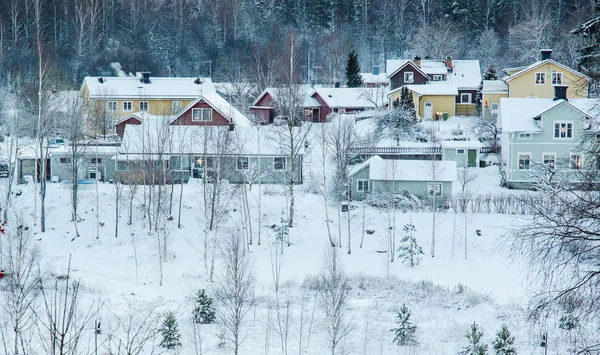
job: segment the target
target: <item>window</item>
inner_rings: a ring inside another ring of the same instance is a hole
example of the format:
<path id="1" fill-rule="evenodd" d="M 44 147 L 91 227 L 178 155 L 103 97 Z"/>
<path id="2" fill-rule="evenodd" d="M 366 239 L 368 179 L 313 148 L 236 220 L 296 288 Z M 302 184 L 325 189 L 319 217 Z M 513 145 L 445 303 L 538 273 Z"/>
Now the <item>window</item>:
<path id="1" fill-rule="evenodd" d="M 210 156 L 205 158 L 201 156 L 197 156 L 195 157 L 194 158 L 194 167 L 197 168 L 202 168 L 208 169 L 210 170 L 215 169 L 216 165 L 215 158 Z"/>
<path id="2" fill-rule="evenodd" d="M 286 170 L 286 158 L 284 157 L 277 157 L 273 158 L 273 170 Z"/>
<path id="3" fill-rule="evenodd" d="M 441 196 L 442 194 L 442 183 L 436 182 L 437 183 L 429 182 L 428 185 L 428 194 L 431 196 L 433 196 L 435 192 L 435 196 Z"/>
<path id="4" fill-rule="evenodd" d="M 572 139 L 573 137 L 573 123 L 571 122 L 555 122 L 554 125 L 554 138 L 557 139 Z"/>
<path id="5" fill-rule="evenodd" d="M 442 81 L 443 79 L 443 75 L 438 74 L 434 74 L 433 77 L 432 81 L 433 80 L 434 81 Z"/>
<path id="6" fill-rule="evenodd" d="M 307 119 L 311 119 L 312 117 L 312 109 L 304 109 L 304 117 Z"/>
<path id="7" fill-rule="evenodd" d="M 123 102 L 123 111 L 126 112 L 131 112 L 132 110 L 132 102 L 130 101 L 127 101 Z"/>
<path id="8" fill-rule="evenodd" d="M 578 170 L 582 170 L 583 164 L 583 155 L 579 154 L 571 154 L 570 157 L 570 169 Z"/>
<path id="9" fill-rule="evenodd" d="M 465 154 L 465 150 L 463 149 L 457 149 L 456 152 L 457 155 L 463 155 Z"/>
<path id="10" fill-rule="evenodd" d="M 539 72 L 535 73 L 535 84 L 540 85 L 545 85 L 546 83 L 546 73 L 544 72 Z"/>
<path id="11" fill-rule="evenodd" d="M 248 170 L 249 168 L 249 166 L 248 157 L 239 157 L 237 158 L 236 169 L 239 170 Z"/>
<path id="12" fill-rule="evenodd" d="M 519 153 L 518 155 L 519 161 L 519 165 L 518 169 L 521 170 L 526 170 L 530 168 L 531 160 L 531 154 L 529 153 Z"/>
<path id="13" fill-rule="evenodd" d="M 115 101 L 108 101 L 107 103 L 108 111 L 111 112 L 117 112 L 117 102 Z"/>
<path id="14" fill-rule="evenodd" d="M 414 81 L 414 73 L 412 72 L 404 72 L 404 83 L 413 83 Z"/>
<path id="15" fill-rule="evenodd" d="M 102 158 L 91 158 L 90 161 L 91 164 L 101 164 L 102 162 Z"/>
<path id="16" fill-rule="evenodd" d="M 71 163 L 71 158 L 69 157 L 62 157 L 58 159 L 61 164 L 66 164 Z"/>
<path id="17" fill-rule="evenodd" d="M 543 153 L 543 164 L 549 167 L 549 168 L 553 169 L 555 168 L 556 160 L 556 154 L 554 153 Z"/>
<path id="18" fill-rule="evenodd" d="M 147 112 L 148 110 L 149 105 L 148 101 L 140 101 L 139 104 L 139 111 L 142 112 Z"/>
<path id="19" fill-rule="evenodd" d="M 358 180 L 357 190 L 361 192 L 365 192 L 369 191 L 369 184 L 368 180 Z"/>
<path id="20" fill-rule="evenodd" d="M 212 109 L 208 108 L 196 108 L 192 109 L 192 121 L 197 122 L 211 122 L 212 120 Z"/>
<path id="21" fill-rule="evenodd" d="M 182 107 L 182 101 L 173 101 L 172 104 L 172 112 L 173 114 L 178 113 L 181 111 Z"/>
<path id="22" fill-rule="evenodd" d="M 499 104 L 497 103 L 492 103 L 491 105 L 491 109 L 492 113 L 497 113 Z"/>
<path id="23" fill-rule="evenodd" d="M 128 167 L 128 161 L 117 161 L 117 166 L 116 170 L 122 171 L 126 171 L 129 170 Z"/>
<path id="24" fill-rule="evenodd" d="M 552 72 L 551 75 L 551 79 L 552 85 L 558 85 L 562 84 L 562 72 Z"/>
<path id="25" fill-rule="evenodd" d="M 471 94 L 469 93 L 461 93 L 460 98 L 461 96 L 461 103 L 471 103 Z"/>
<path id="26" fill-rule="evenodd" d="M 532 134 L 530 133 L 519 133 L 518 136 L 519 139 L 530 139 L 532 138 Z"/>

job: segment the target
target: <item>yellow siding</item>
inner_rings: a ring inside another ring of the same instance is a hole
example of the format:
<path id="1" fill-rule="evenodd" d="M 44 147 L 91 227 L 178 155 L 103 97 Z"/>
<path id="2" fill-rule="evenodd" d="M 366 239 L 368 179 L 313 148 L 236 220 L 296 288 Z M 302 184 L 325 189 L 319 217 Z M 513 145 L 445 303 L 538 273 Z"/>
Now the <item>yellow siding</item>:
<path id="1" fill-rule="evenodd" d="M 108 101 L 117 101 L 117 111 L 110 113 L 117 120 L 134 112 L 139 112 L 139 105 L 140 101 L 146 101 L 149 103 L 148 108 L 148 113 L 155 115 L 169 115 L 173 114 L 171 107 L 173 101 L 182 101 L 182 109 L 191 103 L 191 100 L 112 100 L 109 99 L 105 100 L 96 100 L 96 111 L 100 113 L 103 109 L 107 110 Z M 132 111 L 124 111 L 124 102 L 131 102 Z"/>
<path id="2" fill-rule="evenodd" d="M 420 98 L 419 105 L 419 109 L 418 113 L 421 118 L 424 111 L 424 102 L 433 102 L 433 114 L 435 118 L 436 112 L 447 112 L 449 116 L 455 116 L 455 96 L 429 96 L 425 95 Z"/>
<path id="3" fill-rule="evenodd" d="M 505 98 L 508 97 L 508 94 L 483 94 L 482 97 L 482 103 L 485 109 L 486 104 L 491 110 L 491 104 L 495 103 L 499 104 L 501 99 L 501 98 Z"/>
<path id="4" fill-rule="evenodd" d="M 546 64 L 533 69 L 528 72 L 516 77 L 508 82 L 509 86 L 509 97 L 514 98 L 523 98 L 533 96 L 540 98 L 554 98 L 554 89 L 551 80 L 551 72 L 562 72 L 562 85 L 568 85 L 567 98 L 588 98 L 588 83 L 586 79 L 560 67 L 553 63 L 544 63 Z M 535 84 L 536 74 L 540 72 L 546 73 L 546 84 Z"/>

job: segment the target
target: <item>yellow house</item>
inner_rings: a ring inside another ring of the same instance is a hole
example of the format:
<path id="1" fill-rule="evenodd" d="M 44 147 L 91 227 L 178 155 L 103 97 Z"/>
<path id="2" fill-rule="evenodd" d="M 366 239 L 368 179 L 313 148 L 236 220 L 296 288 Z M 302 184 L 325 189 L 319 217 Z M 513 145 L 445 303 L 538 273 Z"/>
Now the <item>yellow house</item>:
<path id="1" fill-rule="evenodd" d="M 501 80 L 491 81 L 484 80 L 482 92 L 482 106 L 483 112 L 494 112 L 500 103 L 500 99 L 504 97 L 515 98 L 525 98 L 529 97 L 544 98 L 554 98 L 555 94 L 554 87 L 558 85 L 568 87 L 567 98 L 587 98 L 589 85 L 591 79 L 587 76 L 556 61 L 551 58 L 552 50 L 543 48 L 540 52 L 540 61 L 526 67 L 513 68 L 509 68 L 502 70 L 508 75 Z"/>
<path id="2" fill-rule="evenodd" d="M 169 115 L 176 114 L 204 93 L 216 91 L 210 78 L 188 78 L 150 77 L 150 72 L 142 72 L 140 77 L 85 77 L 80 91 L 83 105 L 83 112 L 86 123 L 86 135 L 90 136 L 111 134 L 115 132 L 114 122 L 135 112 L 146 112 L 153 115 Z"/>
<path id="3" fill-rule="evenodd" d="M 428 84 L 424 85 L 405 85 L 412 94 L 417 116 L 423 119 L 431 120 L 432 119 L 441 118 L 445 115 L 448 117 L 456 115 L 456 98 L 458 94 L 458 90 L 455 85 L 443 84 Z M 387 94 L 391 103 L 400 98 L 402 88 L 398 88 Z"/>

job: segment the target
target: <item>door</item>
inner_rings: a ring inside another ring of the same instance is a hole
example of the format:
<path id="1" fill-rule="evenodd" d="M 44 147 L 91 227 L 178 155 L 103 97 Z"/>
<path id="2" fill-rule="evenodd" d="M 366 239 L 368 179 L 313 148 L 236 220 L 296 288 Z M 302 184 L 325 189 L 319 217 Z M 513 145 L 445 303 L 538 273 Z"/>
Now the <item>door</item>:
<path id="1" fill-rule="evenodd" d="M 426 119 L 432 119 L 433 117 L 433 103 L 431 102 L 424 102 L 424 107 L 423 118 Z"/>
<path id="2" fill-rule="evenodd" d="M 476 161 L 477 153 L 476 149 L 469 149 L 468 152 L 468 159 L 467 166 L 470 167 L 476 167 Z"/>

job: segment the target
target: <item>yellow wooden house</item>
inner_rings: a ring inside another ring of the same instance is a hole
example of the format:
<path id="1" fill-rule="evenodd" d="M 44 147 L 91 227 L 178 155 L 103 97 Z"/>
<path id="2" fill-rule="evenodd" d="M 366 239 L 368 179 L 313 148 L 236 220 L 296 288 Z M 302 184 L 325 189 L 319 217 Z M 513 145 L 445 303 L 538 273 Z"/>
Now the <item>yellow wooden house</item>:
<path id="1" fill-rule="evenodd" d="M 456 115 L 456 98 L 458 94 L 458 90 L 455 85 L 445 84 L 437 85 L 405 85 L 412 95 L 416 113 L 419 118 L 429 120 L 452 116 Z M 398 88 L 387 94 L 392 102 L 400 99 L 401 91 L 402 88 Z"/>
<path id="2" fill-rule="evenodd" d="M 591 78 L 552 59 L 552 50 L 543 48 L 540 52 L 540 60 L 526 67 L 509 68 L 502 70 L 507 76 L 499 80 L 489 81 L 484 79 L 482 93 L 482 112 L 488 112 L 495 113 L 499 105 L 501 98 L 554 98 L 555 95 L 554 86 L 568 86 L 567 98 L 587 98 L 589 85 Z"/>
<path id="3" fill-rule="evenodd" d="M 190 78 L 150 77 L 150 72 L 143 72 L 135 77 L 85 77 L 81 89 L 83 115 L 86 123 L 86 135 L 91 136 L 111 134 L 115 132 L 114 123 L 122 118 L 137 112 L 146 112 L 152 115 L 169 115 L 176 114 L 204 93 L 216 91 L 210 78 Z"/>

